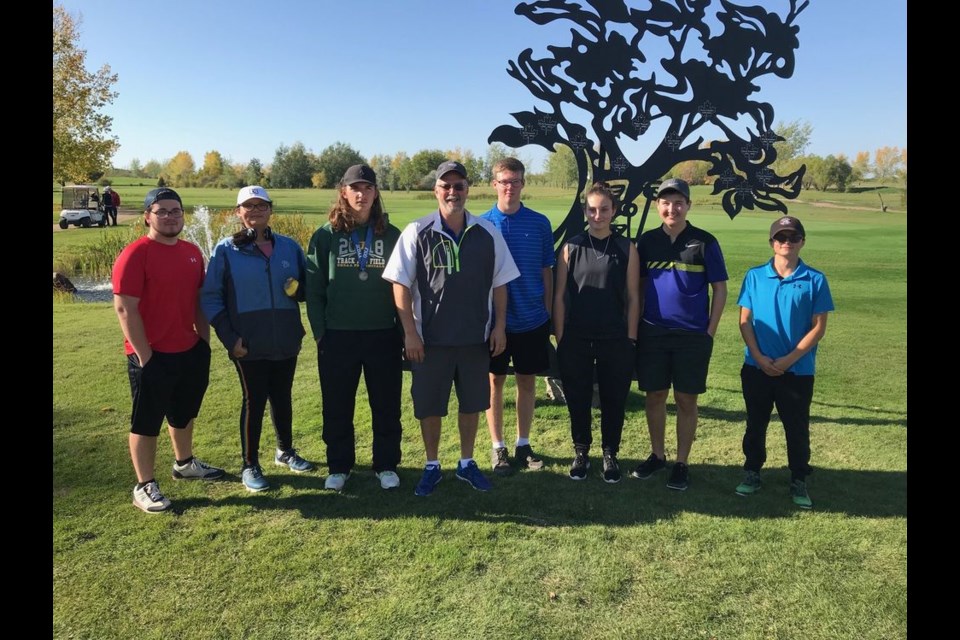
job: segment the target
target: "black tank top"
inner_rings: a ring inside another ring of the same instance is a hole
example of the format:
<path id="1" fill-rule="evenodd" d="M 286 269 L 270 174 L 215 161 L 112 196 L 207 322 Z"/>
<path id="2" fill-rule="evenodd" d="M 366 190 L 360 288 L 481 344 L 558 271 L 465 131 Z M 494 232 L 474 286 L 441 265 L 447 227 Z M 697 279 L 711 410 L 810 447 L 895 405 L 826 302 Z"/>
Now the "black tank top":
<path id="1" fill-rule="evenodd" d="M 589 339 L 621 338 L 627 336 L 626 321 L 626 289 L 629 252 L 629 241 L 621 235 L 614 233 L 601 241 L 591 237 L 584 231 L 567 242 L 569 260 L 565 295 L 566 309 L 564 332 Z"/>

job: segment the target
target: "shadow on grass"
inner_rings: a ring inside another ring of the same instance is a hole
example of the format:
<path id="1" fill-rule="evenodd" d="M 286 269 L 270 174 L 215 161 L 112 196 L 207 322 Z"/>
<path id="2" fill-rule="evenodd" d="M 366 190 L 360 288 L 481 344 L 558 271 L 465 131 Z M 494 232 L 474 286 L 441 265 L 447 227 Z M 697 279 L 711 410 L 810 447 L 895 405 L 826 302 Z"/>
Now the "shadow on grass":
<path id="1" fill-rule="evenodd" d="M 541 527 L 561 527 L 594 525 L 619 526 L 653 523 L 687 513 L 747 519 L 792 518 L 803 512 L 792 504 L 788 493 L 789 469 L 770 468 L 763 471 L 764 488 L 754 497 L 744 498 L 733 493 L 743 474 L 739 466 L 691 465 L 690 488 L 682 493 L 666 488 L 667 472 L 663 471 L 646 480 L 632 479 L 627 474 L 640 460 L 620 459 L 624 477 L 619 484 L 607 484 L 601 480 L 599 459 L 595 457 L 587 480 L 571 481 L 566 474 L 569 460 L 545 457 L 546 468 L 537 472 L 521 471 L 508 478 L 491 478 L 494 488 L 488 493 L 479 492 L 455 478 L 454 470 L 444 468 L 443 479 L 430 497 L 418 497 L 412 493 L 422 469 L 400 468 L 401 488 L 384 492 L 369 469 L 356 470 L 341 493 L 324 490 L 321 474 L 265 473 L 274 489 L 253 495 L 243 489 L 235 475 L 218 482 L 220 497 L 177 499 L 175 485 L 164 491 L 174 502 L 174 512 L 197 508 L 249 506 L 258 510 L 299 511 L 305 519 L 375 519 L 426 517 L 447 520 L 500 522 Z M 907 516 L 906 472 L 817 469 L 807 481 L 815 512 L 857 517 L 898 518 Z"/>

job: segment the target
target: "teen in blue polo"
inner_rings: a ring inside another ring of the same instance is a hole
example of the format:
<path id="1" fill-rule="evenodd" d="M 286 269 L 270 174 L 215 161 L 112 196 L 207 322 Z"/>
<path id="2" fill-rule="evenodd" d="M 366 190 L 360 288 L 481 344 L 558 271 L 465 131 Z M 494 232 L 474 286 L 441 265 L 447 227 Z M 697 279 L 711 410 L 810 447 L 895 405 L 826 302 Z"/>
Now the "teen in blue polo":
<path id="1" fill-rule="evenodd" d="M 766 431 L 775 405 L 784 427 L 791 478 L 790 491 L 793 503 L 802 508 L 813 508 L 806 486 L 806 477 L 811 473 L 809 419 L 813 390 L 817 345 L 825 334 L 828 312 L 835 309 L 825 274 L 806 265 L 798 256 L 805 243 L 805 229 L 797 218 L 786 216 L 774 222 L 769 233 L 774 256 L 768 263 L 750 269 L 745 276 L 738 301 L 740 308 L 740 329 L 745 345 L 745 361 L 741 371 L 742 390 L 747 412 L 746 431 L 743 440 L 745 479 L 736 489 L 737 495 L 750 496 L 761 488 L 760 470 L 766 460 Z"/>

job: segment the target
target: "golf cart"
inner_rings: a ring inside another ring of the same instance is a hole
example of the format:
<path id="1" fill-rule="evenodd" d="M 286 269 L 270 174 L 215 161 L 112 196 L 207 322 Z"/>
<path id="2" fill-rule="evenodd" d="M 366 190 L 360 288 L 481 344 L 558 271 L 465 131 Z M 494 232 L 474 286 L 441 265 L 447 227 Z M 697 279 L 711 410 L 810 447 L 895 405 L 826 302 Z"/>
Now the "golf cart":
<path id="1" fill-rule="evenodd" d="M 102 205 L 102 197 L 97 186 L 91 185 L 70 185 L 63 187 L 62 198 L 62 209 L 60 216 L 59 225 L 61 229 L 66 229 L 71 225 L 87 228 L 93 225 L 101 227 L 106 226 L 107 216 Z"/>

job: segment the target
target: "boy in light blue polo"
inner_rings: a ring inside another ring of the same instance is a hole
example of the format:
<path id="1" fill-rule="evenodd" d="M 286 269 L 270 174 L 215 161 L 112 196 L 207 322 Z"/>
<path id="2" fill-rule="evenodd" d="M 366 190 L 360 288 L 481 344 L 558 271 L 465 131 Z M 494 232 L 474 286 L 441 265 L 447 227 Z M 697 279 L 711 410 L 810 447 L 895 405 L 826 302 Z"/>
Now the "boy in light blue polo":
<path id="1" fill-rule="evenodd" d="M 817 345 L 825 334 L 828 312 L 835 310 L 826 276 L 800 260 L 799 253 L 805 244 L 805 229 L 796 217 L 785 216 L 772 223 L 769 236 L 774 255 L 768 263 L 750 269 L 745 276 L 738 301 L 740 308 L 740 329 L 745 345 L 745 361 L 741 371 L 742 390 L 747 412 L 746 431 L 743 440 L 745 479 L 736 489 L 737 495 L 750 496 L 761 488 L 760 470 L 766 460 L 766 431 L 775 405 L 784 427 L 791 478 L 790 493 L 794 504 L 805 509 L 813 508 L 806 486 L 806 478 L 812 471 L 809 465 L 810 453 L 809 419 L 813 390 Z"/>

